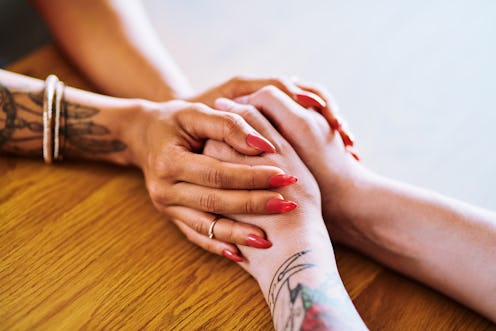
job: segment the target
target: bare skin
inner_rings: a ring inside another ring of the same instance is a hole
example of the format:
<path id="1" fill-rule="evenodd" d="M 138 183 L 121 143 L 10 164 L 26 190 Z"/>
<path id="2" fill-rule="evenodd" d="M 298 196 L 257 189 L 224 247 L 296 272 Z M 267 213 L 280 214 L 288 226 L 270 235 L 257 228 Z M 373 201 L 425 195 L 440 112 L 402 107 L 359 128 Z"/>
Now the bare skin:
<path id="1" fill-rule="evenodd" d="M 331 105 L 324 100 L 325 96 L 318 87 L 279 77 L 263 77 L 237 76 L 203 91 L 194 91 L 187 80 L 157 36 L 146 16 L 145 10 L 139 1 L 129 0 L 53 0 L 49 1 L 31 0 L 45 19 L 58 45 L 69 58 L 88 79 L 103 92 L 116 97 L 135 98 L 157 101 L 167 101 L 180 99 L 195 103 L 199 102 L 211 107 L 218 97 L 233 98 L 252 93 L 265 86 L 272 85 L 279 88 L 304 107 L 318 107 L 330 122 L 336 118 Z M 236 187 L 238 177 L 235 172 L 226 165 L 217 164 L 214 168 L 204 162 L 188 162 L 191 158 L 169 159 L 162 168 L 155 171 L 150 168 L 145 173 L 150 194 L 155 205 L 162 211 L 184 221 L 188 226 L 199 233 L 207 234 L 210 222 L 217 217 L 221 210 L 217 205 L 218 199 L 207 198 L 202 200 L 205 206 L 195 208 L 174 206 L 170 188 L 178 177 L 171 173 L 169 166 L 174 165 L 174 171 L 192 173 L 194 164 L 204 168 L 211 167 L 211 172 L 197 171 L 198 176 L 203 176 L 207 186 L 217 188 L 206 197 L 216 196 L 222 189 L 226 195 L 230 188 L 242 189 L 246 187 Z M 220 218 L 217 229 L 225 233 L 226 245 L 234 249 L 233 243 L 246 243 L 247 228 L 227 218 Z M 165 111 L 170 108 L 164 106 L 161 118 L 171 129 L 174 124 L 172 120 L 177 109 L 167 118 Z M 203 117 L 204 126 L 214 126 L 214 118 Z M 340 131 L 345 140 L 351 140 L 349 131 L 344 129 Z M 263 232 L 259 230 L 251 234 L 263 238 Z M 156 141 L 158 137 L 147 137 L 152 141 Z M 210 246 L 201 246 L 206 249 L 213 252 Z M 164 146 L 173 140 L 164 140 Z M 167 149 L 175 148 L 172 143 Z"/>
<path id="2" fill-rule="evenodd" d="M 319 189 L 315 180 L 288 142 L 279 134 L 263 116 L 254 109 L 246 106 L 239 107 L 248 122 L 269 138 L 280 152 L 276 154 L 266 154 L 259 156 L 244 156 L 223 143 L 212 141 L 207 143 L 204 153 L 224 161 L 254 165 L 269 164 L 279 167 L 298 176 L 299 182 L 292 187 L 279 189 L 278 192 L 298 202 L 298 208 L 290 213 L 268 216 L 246 215 L 229 215 L 237 220 L 263 227 L 268 237 L 274 244 L 270 249 L 258 250 L 248 247 L 239 247 L 246 260 L 239 264 L 257 280 L 271 310 L 276 330 L 364 330 L 366 327 L 354 307 L 341 281 L 336 265 L 332 246 L 321 214 L 320 195 Z M 192 231 L 188 236 L 198 236 L 197 240 L 211 241 L 213 245 L 222 245 L 220 241 L 209 239 Z"/>
<path id="3" fill-rule="evenodd" d="M 278 131 L 288 140 L 316 178 L 322 193 L 323 214 L 332 239 L 356 249 L 399 271 L 440 291 L 477 311 L 496 323 L 496 289 L 496 215 L 492 213 L 440 195 L 391 180 L 375 174 L 355 162 L 345 151 L 342 141 L 329 127 L 324 118 L 314 111 L 304 109 L 288 98 L 277 88 L 267 87 L 251 95 L 238 99 L 238 101 L 257 108 L 273 123 Z M 220 107 L 243 115 L 243 110 L 232 105 Z"/>
<path id="4" fill-rule="evenodd" d="M 61 127 L 62 153 L 65 159 L 95 160 L 128 166 L 136 166 L 143 170 L 152 201 L 165 215 L 172 216 L 190 228 L 205 231 L 213 218 L 212 212 L 243 212 L 250 208 L 257 213 L 272 213 L 266 209 L 267 200 L 283 197 L 279 194 L 268 190 L 272 176 L 284 173 L 281 169 L 271 166 L 254 167 L 222 162 L 197 153 L 202 150 L 205 139 L 210 138 L 228 142 L 244 153 L 257 156 L 261 151 L 247 144 L 247 134 L 261 135 L 237 115 L 214 110 L 204 105 L 182 101 L 158 103 L 135 99 L 123 99 L 104 96 L 68 87 L 65 91 L 64 104 L 65 124 Z M 0 154 L 18 155 L 42 158 L 42 108 L 44 83 L 39 80 L 0 70 Z M 211 251 L 222 256 L 225 249 L 237 254 L 237 248 L 232 243 L 247 245 L 247 237 L 251 234 L 264 238 L 266 234 L 259 228 L 224 218 L 218 223 L 219 235 L 226 242 L 220 251 Z M 251 189 L 261 189 L 250 194 L 240 193 Z M 223 191 L 220 187 L 230 188 Z"/>

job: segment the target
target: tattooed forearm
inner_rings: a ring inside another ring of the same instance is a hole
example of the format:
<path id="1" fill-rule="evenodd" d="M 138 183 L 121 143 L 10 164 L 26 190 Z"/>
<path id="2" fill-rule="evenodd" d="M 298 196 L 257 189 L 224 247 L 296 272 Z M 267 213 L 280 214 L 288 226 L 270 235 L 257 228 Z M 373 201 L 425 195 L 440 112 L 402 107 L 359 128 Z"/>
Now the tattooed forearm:
<path id="1" fill-rule="evenodd" d="M 276 330 L 360 330 L 364 329 L 363 323 L 357 314 L 343 287 L 338 274 L 326 272 L 312 262 L 311 251 L 307 250 L 296 253 L 283 262 L 276 272 L 270 286 L 268 296 L 269 306 L 273 314 Z"/>
<path id="2" fill-rule="evenodd" d="M 111 133 L 109 129 L 102 125 L 95 123 L 90 119 L 99 113 L 99 110 L 93 107 L 88 107 L 80 105 L 64 102 L 64 111 L 66 123 L 62 131 L 69 148 L 78 150 L 85 153 L 94 154 L 103 154 L 122 151 L 126 149 L 127 145 L 122 141 L 115 139 L 102 139 Z"/>
<path id="3" fill-rule="evenodd" d="M 43 92 L 13 91 L 4 83 L 0 82 L 0 153 L 3 152 L 35 156 L 41 156 L 42 152 L 43 128 L 42 116 L 43 112 Z M 96 108 L 64 101 L 62 105 L 62 119 L 60 131 L 64 143 L 62 153 L 70 156 L 99 155 L 123 151 L 127 148 L 126 144 L 120 140 L 111 138 L 111 130 L 102 124 L 96 123 L 95 118 L 101 111 Z"/>
<path id="4" fill-rule="evenodd" d="M 17 115 L 17 111 L 15 103 L 12 95 L 8 89 L 0 83 L 0 105 L 2 109 L 2 115 L 0 118 L 4 124 L 3 128 L 0 131 L 0 151 L 2 150 L 9 140 L 10 140 L 15 129 L 15 123 Z"/>

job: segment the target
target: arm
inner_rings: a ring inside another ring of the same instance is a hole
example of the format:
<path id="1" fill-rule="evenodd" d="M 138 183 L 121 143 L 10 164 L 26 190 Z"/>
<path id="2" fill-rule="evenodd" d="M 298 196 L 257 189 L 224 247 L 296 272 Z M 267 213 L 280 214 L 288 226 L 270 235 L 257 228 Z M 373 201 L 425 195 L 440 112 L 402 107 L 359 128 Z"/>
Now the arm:
<path id="1" fill-rule="evenodd" d="M 335 117 L 323 99 L 325 95 L 320 88 L 310 84 L 304 84 L 287 78 L 238 76 L 205 91 L 193 92 L 184 75 L 174 62 L 151 25 L 140 1 L 126 0 L 74 0 L 70 1 L 58 0 L 45 1 L 41 0 L 32 0 L 45 19 L 55 38 L 64 51 L 85 75 L 106 94 L 122 97 L 134 97 L 157 101 L 165 101 L 173 99 L 186 99 L 193 102 L 201 102 L 213 107 L 214 100 L 220 97 L 233 98 L 252 93 L 265 86 L 272 85 L 279 88 L 304 107 L 314 107 L 322 109 L 331 123 Z M 350 135 L 344 130 L 340 132 L 346 140 L 351 141 Z"/>
<path id="2" fill-rule="evenodd" d="M 66 136 L 63 154 L 64 158 L 98 160 L 124 165 L 135 165 L 142 169 L 152 201 L 157 208 L 177 223 L 205 234 L 215 213 L 241 213 L 248 209 L 264 214 L 277 212 L 268 208 L 267 203 L 272 199 L 283 198 L 280 194 L 268 190 L 282 174 L 281 168 L 266 165 L 255 167 L 221 162 L 197 153 L 202 149 L 204 140 L 208 138 L 226 141 L 244 154 L 257 155 L 264 149 L 271 148 L 271 144 L 237 115 L 214 110 L 205 106 L 180 101 L 157 103 L 136 99 L 124 99 L 109 97 L 67 87 L 64 94 L 62 113 L 66 114 L 67 121 L 61 128 L 61 137 Z M 43 129 L 42 113 L 44 82 L 36 79 L 0 70 L 0 154 L 8 154 L 41 157 Z M 257 247 L 257 240 L 253 236 L 264 239 L 265 235 L 261 229 L 251 225 L 238 223 L 223 217 L 218 223 L 218 237 L 226 242 L 214 247 L 204 247 L 215 253 L 222 255 L 226 251 L 236 254 L 238 250 L 232 243 Z M 247 195 L 245 190 L 260 189 Z"/>
<path id="3" fill-rule="evenodd" d="M 357 227 L 362 235 L 359 241 L 346 240 L 346 243 L 370 255 L 385 264 L 433 287 L 472 308 L 496 322 L 496 215 L 492 213 L 434 193 L 368 173 L 352 193 L 357 204 L 355 208 L 346 207 L 346 218 L 351 221 L 351 227 Z"/>
<path id="4" fill-rule="evenodd" d="M 240 263 L 258 282 L 271 311 L 276 330 L 360 330 L 367 329 L 354 307 L 341 281 L 336 265 L 332 246 L 321 215 L 319 190 L 314 179 L 292 148 L 274 129 L 267 120 L 252 107 L 237 105 L 224 99 L 222 103 L 216 103 L 217 107 L 243 115 L 245 119 L 273 142 L 280 154 L 266 154 L 261 157 L 245 157 L 221 142 L 210 141 L 203 152 L 221 160 L 251 165 L 268 164 L 281 167 L 298 177 L 298 182 L 295 187 L 279 189 L 280 194 L 298 203 L 298 208 L 286 214 L 266 216 L 248 215 L 236 215 L 237 220 L 263 227 L 269 239 L 273 242 L 273 246 L 266 250 L 255 250 L 248 247 L 239 247 L 246 260 Z M 199 239 L 216 244 L 215 240 L 204 237 Z"/>
<path id="5" fill-rule="evenodd" d="M 74 0 L 70 1 L 58 0 L 47 1 L 39 0 L 32 0 L 43 16 L 59 44 L 69 57 L 90 80 L 105 93 L 116 96 L 140 98 L 157 101 L 165 101 L 175 99 L 185 99 L 192 102 L 200 102 L 212 107 L 215 99 L 222 97 L 231 99 L 252 93 L 265 86 L 274 85 L 304 107 L 313 107 L 320 110 L 332 127 L 336 129 L 342 137 L 351 154 L 358 158 L 357 152 L 352 148 L 353 142 L 352 136 L 347 128 L 332 111 L 330 106 L 324 99 L 331 100 L 321 88 L 313 84 L 299 82 L 288 78 L 238 76 L 199 93 L 193 92 L 184 75 L 163 46 L 148 19 L 141 2 L 131 0 Z"/>
<path id="6" fill-rule="evenodd" d="M 185 77 L 162 44 L 148 20 L 142 4 L 138 1 L 128 0 L 76 0 L 72 1 L 56 0 L 49 1 L 33 0 L 35 5 L 44 17 L 56 40 L 71 59 L 90 80 L 105 93 L 121 97 L 133 98 L 137 97 L 149 100 L 162 101 L 188 97 L 192 90 Z"/>
<path id="7" fill-rule="evenodd" d="M 491 213 L 439 195 L 380 177 L 363 168 L 345 153 L 343 144 L 319 114 L 302 109 L 277 89 L 267 88 L 240 100 L 256 106 L 275 124 L 277 128 L 289 141 L 309 167 L 319 184 L 321 190 L 324 215 L 333 240 L 349 245 L 391 267 L 439 290 L 479 312 L 496 322 L 496 246 L 496 215 Z M 305 135 L 297 134 L 302 131 L 309 133 Z"/>

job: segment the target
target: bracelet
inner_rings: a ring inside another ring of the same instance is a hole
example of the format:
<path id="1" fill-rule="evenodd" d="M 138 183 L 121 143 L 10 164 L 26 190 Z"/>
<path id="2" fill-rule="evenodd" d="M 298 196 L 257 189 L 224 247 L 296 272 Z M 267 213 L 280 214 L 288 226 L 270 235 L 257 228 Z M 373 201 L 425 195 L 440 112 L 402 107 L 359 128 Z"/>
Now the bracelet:
<path id="1" fill-rule="evenodd" d="M 49 75 L 45 81 L 45 86 L 43 104 L 43 156 L 45 163 L 51 164 L 53 160 L 53 117 L 53 100 L 55 92 L 55 86 L 59 79 L 54 75 Z"/>
<path id="2" fill-rule="evenodd" d="M 50 164 L 54 161 L 61 160 L 63 155 L 60 152 L 60 130 L 61 108 L 63 101 L 64 87 L 64 83 L 59 80 L 56 75 L 49 75 L 45 81 L 45 86 L 43 102 L 43 156 L 45 163 Z"/>
<path id="3" fill-rule="evenodd" d="M 61 110 L 61 106 L 63 98 L 64 88 L 64 83 L 58 80 L 55 92 L 55 116 L 54 139 L 54 148 L 53 157 L 55 161 L 62 160 L 62 155 L 60 152 L 60 126 Z"/>

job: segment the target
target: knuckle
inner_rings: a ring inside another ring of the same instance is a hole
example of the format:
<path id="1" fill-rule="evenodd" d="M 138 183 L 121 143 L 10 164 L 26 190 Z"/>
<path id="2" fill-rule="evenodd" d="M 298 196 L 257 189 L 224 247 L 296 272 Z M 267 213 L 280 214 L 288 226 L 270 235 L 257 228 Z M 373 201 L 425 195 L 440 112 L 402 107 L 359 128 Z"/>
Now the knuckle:
<path id="1" fill-rule="evenodd" d="M 264 87 L 260 89 L 260 93 L 267 96 L 271 97 L 275 97 L 281 93 L 280 89 L 275 86 L 276 85 L 271 84 L 271 85 L 264 86 Z"/>
<path id="2" fill-rule="evenodd" d="M 252 76 L 245 74 L 240 74 L 232 77 L 229 81 L 230 83 L 235 84 L 244 84 L 254 80 L 255 79 L 254 76 Z"/>
<path id="3" fill-rule="evenodd" d="M 208 169 L 208 170 L 205 174 L 205 182 L 210 186 L 218 188 L 225 187 L 229 186 L 230 182 L 230 181 L 227 176 L 224 175 L 221 169 L 213 168 L 213 167 Z"/>
<path id="4" fill-rule="evenodd" d="M 257 212 L 257 201 L 254 192 L 250 191 L 248 195 L 247 194 L 247 199 L 244 204 L 243 207 L 244 213 L 249 214 L 253 214 Z"/>
<path id="5" fill-rule="evenodd" d="M 196 222 L 195 222 L 193 226 L 193 230 L 197 232 L 197 233 L 204 234 L 205 234 L 209 231 L 206 228 L 206 224 L 204 222 L 198 221 Z"/>
<path id="6" fill-rule="evenodd" d="M 210 193 L 206 193 L 201 195 L 200 194 L 199 203 L 199 204 L 202 209 L 206 211 L 212 212 L 216 212 L 218 209 L 218 200 L 216 196 L 214 194 Z"/>
<path id="7" fill-rule="evenodd" d="M 250 105 L 246 105 L 241 108 L 239 115 L 243 117 L 247 122 L 251 123 L 251 120 L 253 120 L 257 118 L 259 114 L 259 112 L 254 106 Z"/>
<path id="8" fill-rule="evenodd" d="M 234 243 L 236 242 L 236 238 L 241 237 L 237 234 L 239 234 L 239 232 L 235 223 L 234 223 L 229 226 L 229 227 L 227 235 L 227 240 L 232 243 Z"/>
<path id="9" fill-rule="evenodd" d="M 256 188 L 257 186 L 257 176 L 253 171 L 251 172 L 250 173 L 249 179 L 250 183 L 250 184 L 252 188 Z M 252 168 L 253 170 L 253 166 L 249 166 Z"/>
<path id="10" fill-rule="evenodd" d="M 243 76 L 241 75 L 237 75 L 233 76 L 230 80 L 229 78 L 228 84 L 232 84 L 235 85 L 241 83 L 245 80 Z"/>
<path id="11" fill-rule="evenodd" d="M 166 158 L 159 157 L 152 161 L 152 168 L 155 174 L 160 178 L 168 178 L 172 176 L 176 170 L 176 168 L 174 164 L 174 162 L 170 162 L 170 159 Z"/>
<path id="12" fill-rule="evenodd" d="M 273 85 L 280 87 L 282 87 L 287 86 L 290 80 L 287 77 L 280 76 L 272 78 Z"/>
<path id="13" fill-rule="evenodd" d="M 209 107 L 204 104 L 200 102 L 193 102 L 195 103 L 191 103 L 191 109 L 195 112 L 207 112 L 211 109 Z"/>
<path id="14" fill-rule="evenodd" d="M 224 127 L 226 131 L 226 134 L 231 134 L 238 131 L 244 126 L 244 121 L 242 117 L 240 115 L 236 114 L 225 114 L 223 115 L 224 123 Z"/>
<path id="15" fill-rule="evenodd" d="M 158 183 L 154 182 L 152 182 L 148 184 L 148 189 L 151 200 L 155 203 L 161 200 L 163 192 L 163 191 L 161 187 Z"/>

